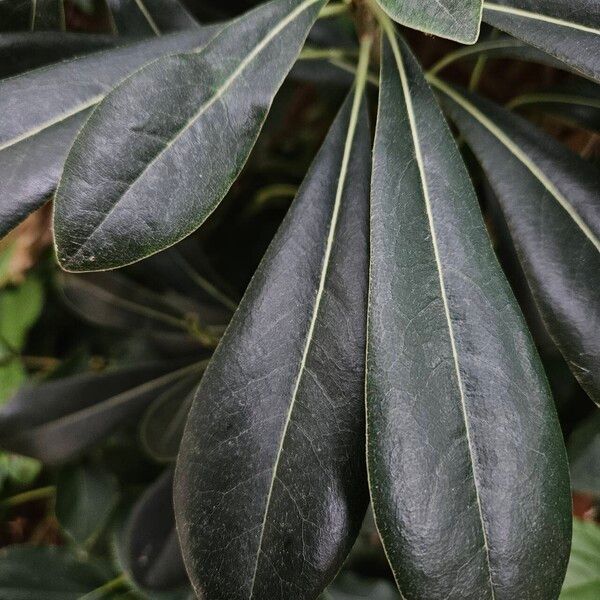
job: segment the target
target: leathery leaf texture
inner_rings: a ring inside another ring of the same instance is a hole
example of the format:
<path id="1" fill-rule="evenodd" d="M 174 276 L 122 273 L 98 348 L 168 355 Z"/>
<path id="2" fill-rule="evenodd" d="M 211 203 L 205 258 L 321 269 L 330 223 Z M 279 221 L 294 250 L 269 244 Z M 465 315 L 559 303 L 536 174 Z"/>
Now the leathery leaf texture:
<path id="1" fill-rule="evenodd" d="M 600 172 L 597 167 L 582 159 L 523 119 L 480 97 L 463 93 L 442 83 L 447 110 L 476 153 L 496 194 L 509 228 L 535 300 L 548 330 L 581 385 L 595 402 L 600 405 L 600 243 Z"/>
<path id="2" fill-rule="evenodd" d="M 334 577 L 357 535 L 368 501 L 364 455 L 364 355 L 366 322 L 368 198 L 370 161 L 370 140 L 365 102 L 357 95 L 353 103 L 346 100 L 286 217 L 251 282 L 242 301 L 203 378 L 187 422 L 177 464 L 175 484 L 175 514 L 186 567 L 198 596 L 208 600 L 287 600 L 314 599 Z"/>
<path id="3" fill-rule="evenodd" d="M 596 0 L 495 0 L 491 2 L 485 2 L 483 17 L 484 21 L 546 52 L 564 62 L 584 76 L 600 81 L 600 62 L 597 58 L 600 54 L 600 3 Z"/>
<path id="4" fill-rule="evenodd" d="M 135 73 L 112 91 L 95 110 L 78 136 L 67 158 L 56 196 L 55 211 L 55 232 L 58 260 L 65 269 L 74 271 L 109 269 L 134 262 L 172 245 L 199 227 L 221 200 L 241 170 L 257 138 L 273 98 L 300 51 L 308 32 L 325 0 L 272 0 L 231 23 L 199 52 L 163 57 Z"/>
<path id="5" fill-rule="evenodd" d="M 558 596 L 568 559 L 571 527 L 568 470 L 558 421 L 542 368 L 521 314 L 491 248 L 472 186 L 456 145 L 418 65 L 405 44 L 390 29 L 382 51 L 382 81 L 374 150 L 371 207 L 371 254 L 367 346 L 367 456 L 371 495 L 377 525 L 404 600 L 548 600 Z"/>
<path id="6" fill-rule="evenodd" d="M 394 20 L 403 25 L 463 43 L 470 44 L 475 43 L 478 37 L 482 15 L 483 0 L 376 0 L 380 5 Z"/>

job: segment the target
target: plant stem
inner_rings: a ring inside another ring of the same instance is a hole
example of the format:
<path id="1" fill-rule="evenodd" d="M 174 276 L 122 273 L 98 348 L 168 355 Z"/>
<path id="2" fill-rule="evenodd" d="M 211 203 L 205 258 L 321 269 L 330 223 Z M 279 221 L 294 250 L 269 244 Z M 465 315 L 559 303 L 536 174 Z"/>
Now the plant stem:
<path id="1" fill-rule="evenodd" d="M 343 14 L 347 12 L 349 7 L 349 3 L 343 2 L 326 5 L 320 12 L 318 18 L 328 18 L 337 16 Z"/>
<path id="2" fill-rule="evenodd" d="M 5 508 L 13 507 L 18 505 L 37 500 L 49 498 L 54 496 L 56 490 L 55 486 L 48 486 L 39 488 L 25 492 L 3 499 L 0 503 L 0 507 Z"/>
<path id="3" fill-rule="evenodd" d="M 460 59 L 497 49 L 516 47 L 524 46 L 519 40 L 507 39 L 501 39 L 499 40 L 490 40 L 482 42 L 472 46 L 461 48 L 444 56 L 429 69 L 428 73 L 432 75 L 436 74 L 451 64 Z"/>
<path id="4" fill-rule="evenodd" d="M 300 60 L 336 59 L 342 59 L 351 56 L 356 56 L 356 52 L 352 49 L 336 48 L 323 48 L 305 47 L 301 52 L 299 56 Z"/>
<path id="5" fill-rule="evenodd" d="M 79 600 L 99 600 L 109 592 L 113 591 L 113 590 L 125 585 L 127 582 L 127 578 L 125 574 L 121 574 L 121 575 L 111 580 L 99 587 L 84 595 L 79 598 Z"/>

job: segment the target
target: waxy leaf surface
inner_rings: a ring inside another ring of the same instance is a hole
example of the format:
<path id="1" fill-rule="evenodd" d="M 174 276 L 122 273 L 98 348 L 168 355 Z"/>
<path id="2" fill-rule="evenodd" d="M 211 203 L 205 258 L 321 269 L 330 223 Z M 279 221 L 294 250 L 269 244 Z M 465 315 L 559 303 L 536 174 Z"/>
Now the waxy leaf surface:
<path id="1" fill-rule="evenodd" d="M 248 13 L 228 26 L 200 52 L 165 57 L 140 70 L 111 92 L 94 112 L 78 136 L 68 157 L 56 196 L 55 213 L 55 233 L 59 261 L 65 269 L 77 271 L 114 268 L 137 261 L 176 243 L 200 226 L 221 200 L 241 170 L 256 140 L 275 94 L 296 58 L 324 0 L 274 0 Z"/>
<path id="2" fill-rule="evenodd" d="M 596 0 L 495 0 L 491 2 L 485 2 L 483 16 L 484 21 L 547 52 L 551 55 L 565 62 L 581 74 L 593 79 L 600 81 L 600 13 L 600 3 Z"/>
<path id="3" fill-rule="evenodd" d="M 374 149 L 371 206 L 371 255 L 367 355 L 367 452 L 371 495 L 376 521 L 401 593 L 406 600 L 546 600 L 558 596 L 568 557 L 571 526 L 569 484 L 565 450 L 547 383 L 525 322 L 491 248 L 473 188 L 450 131 L 415 59 L 404 43 L 388 31 L 390 42 L 384 43 L 379 111 Z"/>
<path id="4" fill-rule="evenodd" d="M 218 32 L 220 26 L 209 26 L 195 31 L 168 35 L 159 38 L 80 56 L 30 71 L 0 81 L 0 216 L 0 238 L 33 210 L 42 205 L 56 186 L 66 156 L 72 141 L 94 105 L 99 102 L 110 89 L 131 72 L 158 57 L 172 52 L 187 51 L 200 47 Z"/>
<path id="5" fill-rule="evenodd" d="M 356 537 L 368 502 L 364 462 L 364 357 L 367 273 L 367 230 L 370 145 L 366 107 L 358 98 L 351 112 L 349 100 L 344 104 L 275 238 L 271 244 L 203 378 L 188 419 L 177 462 L 175 489 L 176 519 L 187 569 L 197 594 L 207 600 L 287 600 L 314 599 L 334 577 Z"/>
<path id="6" fill-rule="evenodd" d="M 576 378 L 594 401 L 600 405 L 600 234 L 600 171 L 524 120 L 489 101 L 446 87 L 444 97 L 451 116 L 476 153 L 497 196 L 535 300 L 547 328 Z"/>
<path id="7" fill-rule="evenodd" d="M 376 0 L 381 6 L 394 20 L 403 25 L 436 35 L 463 43 L 472 44 L 478 39 L 481 20 L 483 0 Z"/>

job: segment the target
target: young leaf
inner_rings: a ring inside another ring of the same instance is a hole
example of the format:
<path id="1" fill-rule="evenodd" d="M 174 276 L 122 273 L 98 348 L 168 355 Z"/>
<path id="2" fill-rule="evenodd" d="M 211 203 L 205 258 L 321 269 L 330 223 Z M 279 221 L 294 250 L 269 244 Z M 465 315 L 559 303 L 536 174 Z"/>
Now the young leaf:
<path id="1" fill-rule="evenodd" d="M 137 585 L 146 590 L 166 590 L 185 586 L 188 582 L 175 527 L 175 519 L 173 505 L 173 470 L 169 469 L 148 488 L 136 503 L 129 518 L 123 534 L 121 551 L 129 571 Z"/>
<path id="2" fill-rule="evenodd" d="M 200 27 L 197 22 L 179 0 L 107 0 L 114 26 L 117 32 L 122 35 L 155 35 Z"/>
<path id="3" fill-rule="evenodd" d="M 139 414 L 165 389 L 198 368 L 196 364 L 185 366 L 174 371 L 174 364 L 166 362 L 124 368 L 117 371 L 100 374 L 82 374 L 21 389 L 0 412 L 0 448 L 37 458 L 49 464 L 65 462 L 101 440 L 118 426 Z"/>
<path id="4" fill-rule="evenodd" d="M 377 0 L 380 6 L 397 22 L 403 25 L 466 44 L 472 44 L 476 42 L 479 34 L 482 12 L 483 0 Z"/>
<path id="5" fill-rule="evenodd" d="M 75 271 L 108 269 L 132 263 L 174 244 L 200 226 L 224 196 L 242 168 L 260 131 L 273 98 L 298 54 L 310 28 L 325 0 L 272 0 L 231 23 L 200 52 L 165 57 L 140 70 L 111 92 L 94 112 L 77 138 L 66 161 L 55 204 L 55 235 L 59 263 L 67 270 Z"/>
<path id="6" fill-rule="evenodd" d="M 366 309 L 367 219 L 370 146 L 366 106 L 358 95 L 344 104 L 274 240 L 270 246 L 204 376 L 189 415 L 177 463 L 175 494 L 176 518 L 186 566 L 197 594 L 208 600 L 243 600 L 266 598 L 293 600 L 315 598 L 335 575 L 357 535 L 367 504 L 364 464 L 364 342 Z"/>
<path id="7" fill-rule="evenodd" d="M 490 102 L 472 95 L 465 95 L 441 83 L 449 112 L 476 153 L 497 196 L 535 300 L 547 328 L 576 378 L 594 401 L 600 405 L 600 340 L 597 333 L 600 323 L 600 171 L 521 118 Z"/>
<path id="8" fill-rule="evenodd" d="M 484 21 L 547 52 L 553 56 L 563 61 L 580 73 L 600 82 L 600 62 L 597 58 L 600 54 L 600 3 L 596 0 L 566 0 L 562 2 L 554 0 L 495 0 L 491 2 L 485 2 L 483 16 Z"/>
<path id="9" fill-rule="evenodd" d="M 0 215 L 0 237 L 4 235 L 30 212 L 43 204 L 56 185 L 69 146 L 86 117 L 85 113 L 103 97 L 113 86 L 131 72 L 157 57 L 171 52 L 189 50 L 202 46 L 219 30 L 221 26 L 208 26 L 196 31 L 176 34 L 80 56 L 0 81 Z"/>
<path id="10" fill-rule="evenodd" d="M 560 429 L 543 371 L 521 313 L 493 253 L 470 180 L 450 132 L 419 67 L 406 46 L 389 26 L 382 53 L 380 100 L 374 150 L 371 207 L 371 254 L 367 351 L 367 452 L 371 494 L 377 525 L 402 595 L 406 600 L 439 599 L 454 600 L 546 600 L 557 597 L 568 557 L 571 521 L 568 470 Z"/>
<path id="11" fill-rule="evenodd" d="M 81 546 L 87 546 L 92 545 L 105 526 L 118 500 L 118 488 L 116 480 L 110 472 L 98 466 L 82 464 L 64 467 L 58 474 L 55 512 L 59 523 L 64 532 L 74 541 Z"/>
<path id="12" fill-rule="evenodd" d="M 72 555 L 66 549 L 58 547 L 39 547 L 24 545 L 16 545 L 0 550 L 0 598 L 8 600 L 80 600 L 88 593 L 100 587 L 114 576 L 104 565 L 90 562 Z"/>

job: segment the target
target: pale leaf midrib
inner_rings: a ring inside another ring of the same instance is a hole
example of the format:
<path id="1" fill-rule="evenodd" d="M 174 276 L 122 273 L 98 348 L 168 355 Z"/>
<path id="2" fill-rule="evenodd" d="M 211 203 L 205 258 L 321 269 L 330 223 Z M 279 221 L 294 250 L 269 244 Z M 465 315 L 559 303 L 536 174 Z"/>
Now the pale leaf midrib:
<path id="1" fill-rule="evenodd" d="M 279 464 L 293 412 L 301 381 L 306 368 L 308 355 L 312 342 L 327 278 L 333 246 L 337 229 L 342 196 L 345 188 L 350 157 L 357 126 L 358 114 L 363 94 L 355 92 L 342 158 L 336 192 L 321 270 L 319 282 L 308 332 L 306 337 L 300 364 L 280 441 L 274 465 L 266 501 L 254 566 L 249 595 L 249 600 L 252 600 L 262 549 L 263 540 L 269 513 L 272 494 L 277 476 Z"/>
<path id="2" fill-rule="evenodd" d="M 443 301 L 445 316 L 447 323 L 458 386 L 467 442 L 469 451 L 473 482 L 481 529 L 488 573 L 491 596 L 491 600 L 495 600 L 495 590 L 492 575 L 488 537 L 484 519 L 478 481 L 476 474 L 475 457 L 476 455 L 471 438 L 470 426 L 463 383 L 454 331 L 447 296 L 442 263 L 439 253 L 436 231 L 433 217 L 425 167 L 423 161 L 420 142 L 408 79 L 405 69 L 401 52 L 393 29 L 385 29 L 391 45 L 399 73 L 406 105 L 412 135 L 414 143 L 416 161 L 419 169 L 423 195 L 431 233 L 431 237 L 439 280 L 441 297 Z"/>
<path id="3" fill-rule="evenodd" d="M 160 36 L 161 32 L 156 23 L 152 17 L 149 11 L 144 4 L 142 0 L 135 0 L 137 6 L 141 13 L 148 23 L 153 32 L 156 36 Z"/>
<path id="4" fill-rule="evenodd" d="M 513 7 L 512 6 L 500 5 L 493 3 L 485 2 L 484 8 L 491 11 L 527 18 L 533 20 L 573 29 L 588 33 L 600 35 L 600 29 L 586 26 L 576 22 L 547 15 Z"/>
<path id="5" fill-rule="evenodd" d="M 537 165 L 506 133 L 467 99 L 437 78 L 431 76 L 430 81 L 439 89 L 447 95 L 484 127 L 514 155 L 556 200 L 598 251 L 600 251 L 600 241 L 585 222 L 576 209 Z"/>
<path id="6" fill-rule="evenodd" d="M 152 159 L 128 186 L 126 190 L 118 196 L 114 204 L 101 220 L 87 236 L 76 252 L 69 258 L 69 262 L 77 260 L 85 249 L 90 241 L 119 206 L 124 199 L 137 183 L 153 166 L 195 123 L 210 107 L 226 93 L 229 88 L 250 64 L 258 54 L 264 50 L 269 43 L 299 15 L 313 5 L 323 0 L 306 0 L 285 16 L 252 50 L 240 63 L 215 92 L 168 142 Z M 226 28 L 222 33 L 228 32 Z"/>

